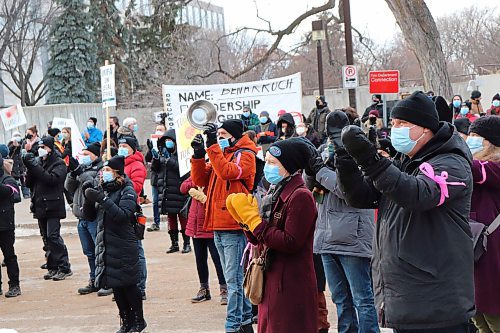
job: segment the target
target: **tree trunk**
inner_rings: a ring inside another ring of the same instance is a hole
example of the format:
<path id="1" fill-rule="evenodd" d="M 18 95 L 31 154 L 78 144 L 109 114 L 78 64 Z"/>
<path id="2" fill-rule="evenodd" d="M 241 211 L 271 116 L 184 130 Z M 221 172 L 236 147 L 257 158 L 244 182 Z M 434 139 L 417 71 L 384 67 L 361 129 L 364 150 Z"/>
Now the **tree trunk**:
<path id="1" fill-rule="evenodd" d="M 424 0 L 386 0 L 386 1 L 403 33 L 405 39 L 416 56 L 423 75 L 424 83 L 425 90 L 433 90 L 436 94 L 450 99 L 453 94 L 445 58 L 436 24 Z"/>

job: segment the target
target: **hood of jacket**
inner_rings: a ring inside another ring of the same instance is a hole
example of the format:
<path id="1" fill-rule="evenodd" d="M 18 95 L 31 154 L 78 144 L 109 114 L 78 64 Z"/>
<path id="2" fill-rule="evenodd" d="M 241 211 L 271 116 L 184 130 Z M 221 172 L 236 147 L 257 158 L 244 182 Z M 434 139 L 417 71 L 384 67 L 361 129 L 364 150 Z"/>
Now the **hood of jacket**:
<path id="1" fill-rule="evenodd" d="M 117 131 L 118 133 L 119 134 L 123 136 L 134 136 L 134 132 L 127 127 L 123 126 L 120 126 Z"/>
<path id="2" fill-rule="evenodd" d="M 234 146 L 228 147 L 224 150 L 224 155 L 231 154 L 237 151 L 238 150 L 245 149 L 250 150 L 257 154 L 257 147 L 253 141 L 247 136 L 249 135 L 243 135 L 235 144 Z"/>
<path id="3" fill-rule="evenodd" d="M 170 129 L 165 132 L 164 133 L 162 137 L 158 140 L 158 145 L 165 147 L 165 141 L 168 139 L 172 140 L 175 144 L 176 142 L 176 134 L 174 129 Z"/>
<path id="4" fill-rule="evenodd" d="M 277 125 L 280 129 L 283 122 L 287 123 L 287 124 L 292 126 L 295 127 L 295 122 L 293 116 L 289 113 L 284 113 L 279 119 L 277 123 Z"/>

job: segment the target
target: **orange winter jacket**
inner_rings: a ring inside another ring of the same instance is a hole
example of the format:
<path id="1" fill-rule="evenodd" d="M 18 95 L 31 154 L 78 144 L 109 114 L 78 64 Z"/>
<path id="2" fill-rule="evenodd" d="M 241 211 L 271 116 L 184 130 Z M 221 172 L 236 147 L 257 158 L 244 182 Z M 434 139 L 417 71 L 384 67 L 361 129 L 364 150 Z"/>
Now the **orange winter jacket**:
<path id="1" fill-rule="evenodd" d="M 255 165 L 255 161 L 257 150 L 255 143 L 245 134 L 233 147 L 226 147 L 223 153 L 218 143 L 213 145 L 206 150 L 211 163 L 206 163 L 204 159 L 191 159 L 191 177 L 196 186 L 205 186 L 207 193 L 207 200 L 205 208 L 205 216 L 204 229 L 208 231 L 219 230 L 240 230 L 241 228 L 237 222 L 231 216 L 226 207 L 226 199 L 230 193 L 248 193 L 253 186 L 256 170 Z M 232 156 L 239 150 L 240 150 L 236 156 Z"/>

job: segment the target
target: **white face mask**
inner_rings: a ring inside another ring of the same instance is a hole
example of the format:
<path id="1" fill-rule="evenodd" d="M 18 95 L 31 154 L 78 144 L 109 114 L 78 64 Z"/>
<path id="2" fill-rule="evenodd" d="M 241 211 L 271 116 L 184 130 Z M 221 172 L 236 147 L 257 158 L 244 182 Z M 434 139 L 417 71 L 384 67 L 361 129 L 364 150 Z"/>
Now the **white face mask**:
<path id="1" fill-rule="evenodd" d="M 48 154 L 48 152 L 43 148 L 39 148 L 38 150 L 38 154 L 40 158 L 43 158 L 47 156 Z"/>
<path id="2" fill-rule="evenodd" d="M 296 129 L 296 133 L 299 135 L 301 135 L 305 133 L 306 132 L 306 128 L 304 127 L 297 127 Z"/>
<path id="3" fill-rule="evenodd" d="M 163 135 L 164 132 L 160 131 L 156 131 L 155 134 L 158 135 Z"/>

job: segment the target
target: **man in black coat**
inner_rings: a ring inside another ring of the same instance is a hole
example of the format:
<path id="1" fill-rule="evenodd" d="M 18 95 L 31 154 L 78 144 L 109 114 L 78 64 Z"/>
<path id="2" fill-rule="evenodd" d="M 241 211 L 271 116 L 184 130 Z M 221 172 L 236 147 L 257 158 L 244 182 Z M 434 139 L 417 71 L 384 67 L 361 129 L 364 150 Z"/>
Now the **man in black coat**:
<path id="1" fill-rule="evenodd" d="M 68 256 L 68 252 L 60 233 L 60 220 L 66 217 L 65 203 L 63 191 L 67 168 L 63 160 L 55 153 L 54 146 L 54 137 L 46 136 L 39 141 L 38 158 L 31 153 L 24 154 L 23 161 L 27 168 L 27 180 L 28 186 L 33 190 L 31 201 L 31 209 L 38 222 L 43 236 L 46 240 L 48 250 L 47 263 L 48 272 L 43 279 L 58 281 L 72 275 Z"/>
<path id="2" fill-rule="evenodd" d="M 372 97 L 372 104 L 366 108 L 364 112 L 362 117 L 361 122 L 364 123 L 369 119 L 369 115 L 371 111 L 375 110 L 378 111 L 378 117 L 382 119 L 383 119 L 383 105 L 382 96 L 379 94 L 373 94 Z"/>
<path id="3" fill-rule="evenodd" d="M 382 325 L 394 329 L 398 333 L 424 332 L 455 333 L 468 332 L 468 321 L 474 314 L 473 253 L 470 228 L 468 223 L 473 186 L 471 170 L 472 157 L 469 149 L 451 124 L 439 121 L 434 103 L 421 92 L 417 92 L 397 103 L 391 112 L 392 124 L 391 137 L 393 146 L 400 153 L 393 162 L 379 155 L 375 146 L 366 138 L 361 129 L 354 126 L 346 127 L 341 134 L 345 149 L 337 148 L 335 161 L 341 188 L 349 205 L 359 208 L 379 208 L 372 266 L 376 308 Z"/>
<path id="4" fill-rule="evenodd" d="M 19 269 L 17 259 L 14 248 L 15 236 L 15 217 L 14 204 L 21 201 L 19 186 L 14 178 L 5 173 L 2 167 L 0 167 L 0 246 L 4 259 L 4 263 L 6 266 L 9 279 L 9 291 L 4 295 L 7 297 L 15 297 L 21 295 L 21 292 L 19 282 Z M 2 294 L 1 283 L 1 269 L 0 272 L 0 295 Z M 0 166 L 3 166 L 3 159 L 0 155 Z"/>

